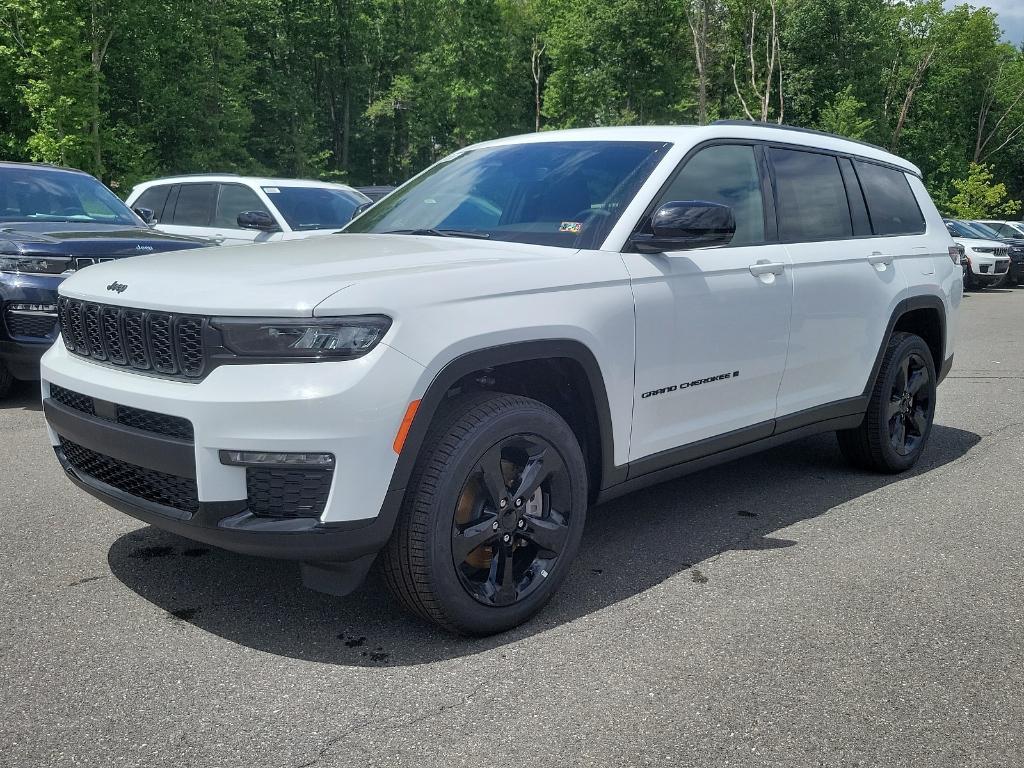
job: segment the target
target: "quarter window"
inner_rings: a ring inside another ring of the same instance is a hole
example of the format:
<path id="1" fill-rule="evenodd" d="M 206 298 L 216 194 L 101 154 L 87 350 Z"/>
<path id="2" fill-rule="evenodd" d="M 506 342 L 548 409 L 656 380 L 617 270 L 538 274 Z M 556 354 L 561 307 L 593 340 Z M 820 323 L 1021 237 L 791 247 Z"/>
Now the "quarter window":
<path id="1" fill-rule="evenodd" d="M 780 238 L 791 242 L 833 240 L 853 237 L 851 214 L 845 187 L 838 162 L 834 156 L 795 150 L 772 149 L 771 154 L 776 180 Z"/>
<path id="2" fill-rule="evenodd" d="M 208 226 L 214 206 L 216 193 L 216 184 L 182 184 L 180 189 L 174 211 L 172 224 L 182 226 Z"/>
<path id="3" fill-rule="evenodd" d="M 894 235 L 919 234 L 925 232 L 925 222 L 905 173 L 889 168 L 857 160 L 857 171 L 865 196 L 874 234 L 881 236 Z"/>
<path id="4" fill-rule="evenodd" d="M 700 151 L 687 162 L 660 200 L 658 206 L 675 201 L 703 201 L 726 205 L 732 208 L 736 223 L 736 233 L 730 245 L 751 245 L 765 242 L 764 208 L 758 166 L 752 146 L 727 144 L 710 147 Z"/>
<path id="5" fill-rule="evenodd" d="M 223 184 L 221 187 L 216 209 L 213 225 L 217 227 L 238 228 L 237 220 L 239 213 L 254 211 L 269 212 L 254 191 L 240 184 Z"/>

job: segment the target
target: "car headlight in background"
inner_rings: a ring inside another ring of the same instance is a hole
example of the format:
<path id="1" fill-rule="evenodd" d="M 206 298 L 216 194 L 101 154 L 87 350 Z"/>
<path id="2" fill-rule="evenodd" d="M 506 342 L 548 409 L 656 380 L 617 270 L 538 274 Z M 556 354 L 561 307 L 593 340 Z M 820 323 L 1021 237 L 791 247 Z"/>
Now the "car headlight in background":
<path id="1" fill-rule="evenodd" d="M 380 315 L 327 318 L 271 319 L 215 318 L 210 324 L 221 332 L 225 347 L 238 356 L 268 358 L 298 358 L 332 360 L 354 359 L 365 355 L 377 345 L 391 326 L 391 318 Z"/>
<path id="2" fill-rule="evenodd" d="M 70 259 L 64 257 L 49 257 L 0 254 L 0 272 L 4 272 L 28 274 L 61 274 L 71 267 Z"/>
<path id="3" fill-rule="evenodd" d="M 974 252 L 984 254 L 993 254 L 996 249 L 992 247 L 985 247 L 971 246 L 971 250 Z"/>

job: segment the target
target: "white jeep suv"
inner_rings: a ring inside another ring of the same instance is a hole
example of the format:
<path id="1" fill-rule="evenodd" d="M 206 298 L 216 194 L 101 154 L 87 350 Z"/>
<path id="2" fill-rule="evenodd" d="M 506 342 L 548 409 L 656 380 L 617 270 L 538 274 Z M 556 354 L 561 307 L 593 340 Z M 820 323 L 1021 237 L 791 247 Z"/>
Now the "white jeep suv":
<path id="1" fill-rule="evenodd" d="M 350 186 L 312 180 L 245 177 L 228 174 L 172 176 L 146 182 L 135 186 L 125 202 L 158 230 L 173 234 L 206 238 L 218 244 L 231 245 L 258 243 L 307 238 L 336 233 L 356 215 L 371 204 L 370 198 Z"/>
<path id="2" fill-rule="evenodd" d="M 724 123 L 711 126 L 586 129 L 507 138 L 462 149 L 432 166 L 331 237 L 250 248 L 239 271 L 238 249 L 216 249 L 97 265 L 72 276 L 60 288 L 61 339 L 43 358 L 43 404 L 53 447 L 67 475 L 87 492 L 137 518 L 189 538 L 239 552 L 301 561 L 306 585 L 341 595 L 355 588 L 376 559 L 396 595 L 414 612 L 453 631 L 485 635 L 515 626 L 538 611 L 569 572 L 591 504 L 816 432 L 837 431 L 842 452 L 858 467 L 897 473 L 914 466 L 929 439 L 939 382 L 950 369 L 962 281 L 959 255 L 914 166 L 878 148 L 814 132 L 765 125 Z"/>

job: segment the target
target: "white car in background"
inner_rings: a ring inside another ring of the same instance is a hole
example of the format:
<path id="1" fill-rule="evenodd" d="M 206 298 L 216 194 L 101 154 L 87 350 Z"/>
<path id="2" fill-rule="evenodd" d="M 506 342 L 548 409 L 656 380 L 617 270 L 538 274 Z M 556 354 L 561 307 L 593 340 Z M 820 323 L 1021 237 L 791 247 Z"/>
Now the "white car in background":
<path id="1" fill-rule="evenodd" d="M 990 227 L 1004 237 L 1009 238 L 1024 238 L 1024 221 L 990 220 L 979 220 L 980 223 L 985 224 Z"/>
<path id="2" fill-rule="evenodd" d="M 1009 247 L 1006 243 L 983 238 L 980 232 L 974 230 L 968 222 L 946 218 L 945 224 L 955 243 L 962 247 L 968 262 L 964 278 L 964 288 L 992 287 L 1003 284 L 1006 280 L 1009 273 L 1010 265 Z"/>
<path id="3" fill-rule="evenodd" d="M 223 245 L 258 243 L 307 238 L 336 232 L 372 203 L 370 198 L 350 187 L 340 184 L 308 180 L 247 177 L 226 174 L 169 177 L 138 184 L 125 201 L 141 216 L 162 232 L 205 238 Z"/>

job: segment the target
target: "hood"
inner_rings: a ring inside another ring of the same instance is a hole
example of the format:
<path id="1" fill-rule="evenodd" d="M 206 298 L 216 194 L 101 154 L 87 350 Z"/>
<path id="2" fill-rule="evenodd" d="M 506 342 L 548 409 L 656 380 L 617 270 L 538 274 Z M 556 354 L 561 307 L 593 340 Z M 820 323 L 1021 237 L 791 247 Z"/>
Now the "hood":
<path id="1" fill-rule="evenodd" d="M 540 260 L 576 252 L 560 248 L 449 237 L 395 235 L 339 234 L 333 236 L 251 245 L 230 246 L 184 253 L 146 256 L 123 262 L 99 264 L 66 280 L 60 293 L 74 298 L 145 309 L 212 315 L 259 316 L 311 316 L 316 306 L 330 296 L 357 283 L 391 277 L 401 277 L 431 281 L 475 269 Z"/>
<path id="2" fill-rule="evenodd" d="M 0 253 L 47 258 L 53 261 L 53 267 L 47 271 L 53 273 L 79 269 L 100 261 L 176 250 L 200 248 L 211 244 L 198 239 L 167 234 L 148 227 L 117 225 L 40 222 L 17 222 L 0 225 Z"/>

